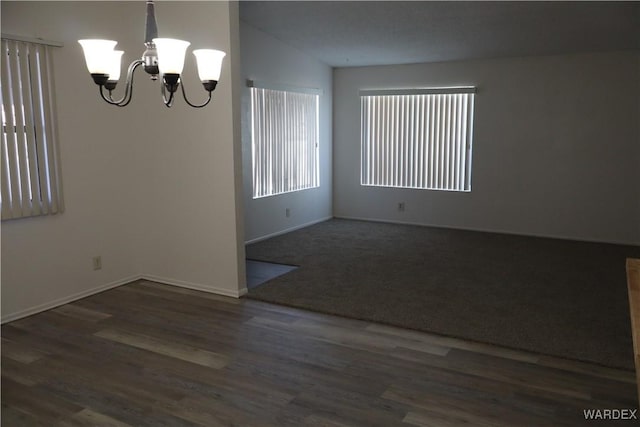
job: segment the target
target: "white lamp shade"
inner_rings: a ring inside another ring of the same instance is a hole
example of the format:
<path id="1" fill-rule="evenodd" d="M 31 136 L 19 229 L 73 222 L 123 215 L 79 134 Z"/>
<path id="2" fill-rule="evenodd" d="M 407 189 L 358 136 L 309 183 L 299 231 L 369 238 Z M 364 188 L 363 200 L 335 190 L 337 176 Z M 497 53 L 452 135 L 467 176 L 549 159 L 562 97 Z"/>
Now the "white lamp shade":
<path id="1" fill-rule="evenodd" d="M 165 38 L 154 38 L 153 41 L 156 47 L 158 55 L 158 66 L 161 74 L 181 74 L 183 70 L 186 50 L 190 43 L 182 40 Z"/>
<path id="2" fill-rule="evenodd" d="M 117 42 L 116 41 L 95 39 L 86 39 L 84 40 L 78 40 L 83 49 L 84 54 L 87 67 L 91 74 L 108 74 L 110 70 L 110 64 L 112 63 L 113 57 L 112 53 Z"/>
<path id="3" fill-rule="evenodd" d="M 111 51 L 110 54 L 111 58 L 109 66 L 109 73 L 108 71 L 109 76 L 108 81 L 117 81 L 120 79 L 121 69 L 121 59 L 124 51 Z"/>
<path id="4" fill-rule="evenodd" d="M 207 81 L 211 80 L 218 81 L 220 77 L 223 58 L 225 57 L 226 53 L 222 51 L 211 49 L 199 49 L 192 51 L 196 58 L 197 64 L 198 74 L 201 81 Z"/>

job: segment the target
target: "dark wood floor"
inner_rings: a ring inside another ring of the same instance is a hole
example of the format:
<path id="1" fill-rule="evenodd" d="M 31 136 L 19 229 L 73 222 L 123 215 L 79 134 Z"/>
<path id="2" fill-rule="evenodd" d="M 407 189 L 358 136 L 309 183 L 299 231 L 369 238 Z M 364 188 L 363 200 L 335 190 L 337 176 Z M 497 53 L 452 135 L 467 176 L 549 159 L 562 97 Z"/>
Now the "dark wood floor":
<path id="1" fill-rule="evenodd" d="M 454 426 L 467 423 L 471 425 L 542 426 L 585 426 L 584 409 L 637 408 L 635 373 L 601 367 L 363 322 L 339 318 L 248 300 L 236 300 L 158 284 L 140 281 L 2 326 L 2 426 L 231 426 Z"/>

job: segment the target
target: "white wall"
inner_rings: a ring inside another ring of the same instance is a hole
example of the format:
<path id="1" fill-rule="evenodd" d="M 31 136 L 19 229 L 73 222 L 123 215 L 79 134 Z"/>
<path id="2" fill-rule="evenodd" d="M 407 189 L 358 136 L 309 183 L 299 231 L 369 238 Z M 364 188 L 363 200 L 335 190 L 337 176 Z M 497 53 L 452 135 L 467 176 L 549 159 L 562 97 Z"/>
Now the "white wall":
<path id="1" fill-rule="evenodd" d="M 409 65 L 335 69 L 334 77 L 334 215 L 340 217 L 363 218 L 449 227 L 633 244 L 640 244 L 640 82 L 640 54 L 631 52 L 502 59 Z M 472 193 L 466 193 L 366 187 L 359 186 L 359 89 L 455 86 L 472 85 L 477 86 L 473 156 Z M 405 201 L 406 210 L 398 213 L 397 204 Z"/>
<path id="2" fill-rule="evenodd" d="M 139 255 L 142 274 L 161 281 L 231 295 L 245 291 L 243 226 L 236 216 L 242 190 L 240 176 L 236 176 L 236 170 L 240 171 L 240 137 L 237 125 L 240 103 L 239 93 L 233 93 L 234 84 L 239 84 L 239 54 L 237 47 L 239 35 L 238 3 L 215 2 L 157 2 L 156 7 L 159 33 L 191 41 L 193 48 L 209 46 L 227 52 L 221 77 L 210 105 L 201 109 L 192 109 L 179 98 L 172 109 L 166 109 L 154 95 L 145 100 L 145 108 L 153 103 L 152 128 L 143 133 L 145 152 L 139 165 L 143 187 L 139 223 L 143 247 Z M 198 80 L 193 55 L 189 53 L 183 74 L 192 84 L 186 93 L 197 102 L 204 100 L 205 92 Z M 230 50 L 233 43 L 236 49 Z"/>
<path id="3" fill-rule="evenodd" d="M 126 53 L 123 62 L 129 63 L 143 52 L 145 6 L 136 2 L 46 2 L 2 2 L 2 32 L 60 41 L 65 45 L 54 52 L 55 87 L 57 94 L 58 124 L 66 211 L 60 215 L 2 222 L 2 319 L 7 320 L 145 275 L 167 282 L 235 295 L 244 288 L 244 275 L 238 257 L 242 241 L 242 225 L 236 221 L 236 198 L 242 182 L 234 176 L 234 166 L 239 160 L 239 138 L 234 129 L 233 108 L 239 108 L 232 94 L 232 63 L 237 63 L 237 52 L 230 52 L 230 47 L 238 38 L 237 6 L 222 2 L 160 2 L 155 6 L 160 34 L 190 40 L 197 47 L 207 44 L 228 52 L 219 86 L 211 105 L 201 110 L 186 108 L 180 99 L 171 110 L 162 105 L 157 83 L 151 82 L 141 69 L 136 74 L 134 99 L 127 108 L 111 107 L 99 99 L 97 88 L 88 74 L 77 38 L 115 38 Z M 200 99 L 204 92 L 193 82 L 186 87 L 194 98 Z M 102 255 L 103 270 L 93 272 L 91 257 Z M 185 72 L 186 79 L 197 80 L 194 69 L 188 66 Z"/>
<path id="4" fill-rule="evenodd" d="M 303 52 L 284 44 L 263 32 L 241 21 L 241 41 L 242 75 L 244 80 L 249 79 L 271 83 L 285 84 L 292 86 L 322 89 L 323 93 L 320 97 L 320 187 L 316 188 L 257 199 L 252 198 L 251 124 L 250 109 L 250 92 L 245 83 L 242 90 L 242 135 L 244 190 L 245 230 L 247 241 L 252 241 L 326 219 L 332 216 L 332 69 Z M 286 208 L 290 208 L 290 217 L 286 217 L 285 212 Z"/>

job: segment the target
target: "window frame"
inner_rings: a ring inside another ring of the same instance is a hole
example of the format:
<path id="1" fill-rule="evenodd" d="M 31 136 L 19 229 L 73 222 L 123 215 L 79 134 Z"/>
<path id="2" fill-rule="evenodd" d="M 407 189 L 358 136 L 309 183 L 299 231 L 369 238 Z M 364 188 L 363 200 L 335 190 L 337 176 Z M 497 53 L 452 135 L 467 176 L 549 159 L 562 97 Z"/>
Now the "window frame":
<path id="1" fill-rule="evenodd" d="M 302 88 L 285 85 L 259 83 L 248 79 L 247 84 L 250 89 L 250 99 L 252 178 L 252 198 L 257 199 L 316 188 L 320 187 L 320 97 L 322 91 L 310 88 Z"/>
<path id="2" fill-rule="evenodd" d="M 62 192 L 55 114 L 55 96 L 52 57 L 52 46 L 62 46 L 58 43 L 12 36 L 2 34 L 2 53 L 5 57 L 2 62 L 0 85 L 0 102 L 2 109 L 1 161 L 2 183 L 0 194 L 1 218 L 5 220 L 55 214 L 64 211 Z"/>
<path id="3" fill-rule="evenodd" d="M 471 192 L 471 177 L 474 113 L 476 88 L 471 86 L 458 87 L 363 90 L 359 91 L 361 128 L 360 139 L 360 186 L 406 188 L 424 190 Z"/>

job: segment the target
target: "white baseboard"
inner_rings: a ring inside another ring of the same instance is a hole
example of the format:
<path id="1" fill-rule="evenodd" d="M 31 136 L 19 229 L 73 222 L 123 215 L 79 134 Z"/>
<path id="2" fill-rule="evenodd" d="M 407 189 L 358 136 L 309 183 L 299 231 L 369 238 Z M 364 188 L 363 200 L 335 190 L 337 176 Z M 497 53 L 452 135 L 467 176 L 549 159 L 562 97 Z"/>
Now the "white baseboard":
<path id="1" fill-rule="evenodd" d="M 0 323 L 2 324 L 42 312 L 107 290 L 133 282 L 142 279 L 179 287 L 200 291 L 231 297 L 238 298 L 244 295 L 249 291 L 245 287 L 237 291 L 232 291 L 227 289 L 207 286 L 153 275 L 146 274 L 144 275 L 134 275 L 77 293 L 42 304 L 2 316 Z"/>
<path id="2" fill-rule="evenodd" d="M 264 240 L 281 235 L 303 228 L 319 223 L 324 222 L 333 218 L 333 216 L 328 216 L 320 219 L 309 222 L 296 226 L 265 235 L 260 237 L 245 241 L 245 244 L 249 244 L 256 243 L 260 241 Z"/>
<path id="3" fill-rule="evenodd" d="M 640 246 L 640 242 L 629 242 L 610 240 L 600 240 L 584 238 L 580 238 L 572 236 L 548 234 L 518 232 L 500 229 L 463 227 L 455 226 L 448 226 L 426 223 L 421 223 L 405 221 L 401 221 L 388 219 L 381 219 L 361 217 L 345 216 L 335 216 L 334 218 L 339 219 L 354 220 L 385 223 L 420 226 L 447 229 L 471 231 L 503 234 L 519 236 L 535 237 L 586 242 L 612 244 L 630 246 Z"/>
<path id="4" fill-rule="evenodd" d="M 146 280 L 152 281 L 168 285 L 215 294 L 229 297 L 238 298 L 242 296 L 248 292 L 247 288 L 245 287 L 236 291 L 223 288 L 215 287 L 169 278 L 147 274 L 143 274 L 140 278 Z"/>
<path id="5" fill-rule="evenodd" d="M 4 323 L 16 320 L 63 305 L 92 295 L 120 286 L 132 282 L 141 278 L 138 274 L 121 279 L 96 287 L 52 301 L 22 310 L 17 312 L 2 316 L 0 323 L 4 324 Z"/>

